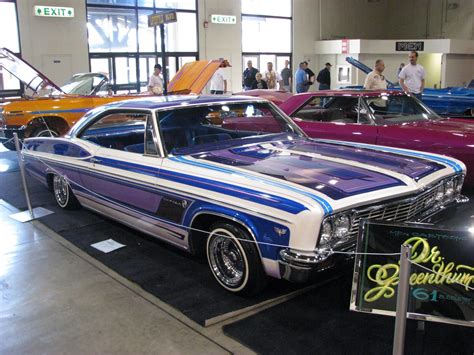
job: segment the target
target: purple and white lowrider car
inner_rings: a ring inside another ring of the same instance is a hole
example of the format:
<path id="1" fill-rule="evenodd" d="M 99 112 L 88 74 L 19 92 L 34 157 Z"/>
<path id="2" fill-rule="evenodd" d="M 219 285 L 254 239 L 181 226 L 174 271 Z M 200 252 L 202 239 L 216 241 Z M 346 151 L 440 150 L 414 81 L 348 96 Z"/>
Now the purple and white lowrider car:
<path id="1" fill-rule="evenodd" d="M 363 218 L 375 218 L 394 221 L 418 221 L 428 219 L 461 201 L 461 190 L 465 168 L 461 161 L 434 154 L 370 145 L 356 146 L 338 141 L 309 139 L 288 117 L 267 100 L 241 97 L 195 96 L 132 99 L 95 108 L 81 119 L 64 138 L 31 138 L 26 140 L 23 150 L 27 171 L 52 189 L 59 205 L 65 209 L 80 205 L 126 224 L 190 252 L 206 254 L 211 272 L 222 287 L 234 293 L 253 294 L 265 285 L 266 275 L 297 281 L 305 281 L 312 272 L 331 267 L 338 259 L 334 251 L 351 251 L 355 245 L 359 222 Z M 226 129 L 222 123 L 247 118 L 254 123 L 244 129 Z"/>

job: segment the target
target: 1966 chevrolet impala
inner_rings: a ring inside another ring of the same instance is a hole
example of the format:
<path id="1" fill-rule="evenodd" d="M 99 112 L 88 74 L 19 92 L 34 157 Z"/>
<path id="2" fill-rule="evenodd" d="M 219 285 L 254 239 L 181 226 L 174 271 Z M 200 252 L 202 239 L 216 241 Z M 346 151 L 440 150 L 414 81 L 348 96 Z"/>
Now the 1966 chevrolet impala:
<path id="1" fill-rule="evenodd" d="M 442 210 L 453 207 L 462 200 L 461 190 L 466 167 L 460 161 L 439 155 L 364 144 L 309 139 L 291 120 L 272 104 L 265 100 L 241 97 L 171 96 L 122 101 L 97 108 L 89 112 L 62 138 L 41 137 L 26 139 L 23 150 L 27 171 L 52 189 L 58 204 L 65 209 L 81 205 L 194 253 L 206 253 L 211 272 L 222 287 L 234 293 L 251 294 L 259 291 L 265 285 L 266 275 L 302 282 L 315 271 L 331 267 L 337 260 L 334 251 L 353 251 L 360 219 L 371 218 L 398 221 L 422 221 L 437 215 Z M 225 129 L 222 122 L 247 118 L 254 123 L 244 129 Z"/>

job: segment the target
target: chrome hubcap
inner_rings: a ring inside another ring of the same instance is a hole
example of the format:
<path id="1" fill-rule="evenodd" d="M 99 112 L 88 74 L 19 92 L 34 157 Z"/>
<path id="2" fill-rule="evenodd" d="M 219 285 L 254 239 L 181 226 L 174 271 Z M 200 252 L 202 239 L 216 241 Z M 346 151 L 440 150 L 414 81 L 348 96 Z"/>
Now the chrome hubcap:
<path id="1" fill-rule="evenodd" d="M 64 206 L 67 203 L 68 199 L 68 185 L 66 179 L 62 177 L 55 175 L 53 181 L 55 197 L 57 201 L 60 206 Z"/>
<path id="2" fill-rule="evenodd" d="M 58 133 L 52 130 L 48 130 L 46 129 L 41 131 L 35 136 L 40 137 L 58 137 Z"/>
<path id="3" fill-rule="evenodd" d="M 241 283 L 245 274 L 245 265 L 243 256 L 238 244 L 228 236 L 224 237 L 221 236 L 211 235 L 208 248 L 210 265 L 214 273 L 222 283 L 229 287 L 238 287 Z M 223 230 L 215 233 L 217 234 L 224 235 Z"/>

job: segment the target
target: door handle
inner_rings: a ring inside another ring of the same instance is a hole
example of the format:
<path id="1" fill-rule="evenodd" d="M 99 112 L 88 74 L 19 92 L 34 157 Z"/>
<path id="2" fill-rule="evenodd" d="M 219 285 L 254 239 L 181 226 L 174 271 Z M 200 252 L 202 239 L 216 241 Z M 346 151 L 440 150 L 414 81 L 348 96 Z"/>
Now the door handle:
<path id="1" fill-rule="evenodd" d="M 95 158 L 90 158 L 90 162 L 94 164 L 99 164 L 103 161 L 102 160 Z"/>

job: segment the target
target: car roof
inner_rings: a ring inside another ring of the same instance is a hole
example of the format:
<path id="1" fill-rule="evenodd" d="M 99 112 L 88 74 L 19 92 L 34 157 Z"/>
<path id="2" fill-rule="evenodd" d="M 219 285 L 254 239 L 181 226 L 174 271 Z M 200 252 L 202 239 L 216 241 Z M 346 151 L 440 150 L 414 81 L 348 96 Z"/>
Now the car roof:
<path id="1" fill-rule="evenodd" d="M 401 96 L 406 94 L 400 90 L 363 90 L 345 89 L 340 90 L 327 90 L 302 93 L 294 96 L 352 96 L 377 97 L 384 93 L 391 95 L 397 95 Z"/>
<path id="2" fill-rule="evenodd" d="M 225 102 L 229 102 L 234 103 L 251 101 L 258 102 L 265 102 L 266 100 L 253 97 L 239 96 L 211 95 L 170 95 L 168 96 L 150 96 L 115 102 L 106 105 L 107 109 L 114 108 L 128 108 L 151 109 L 160 109 L 169 107 L 180 106 L 205 104 L 209 104 Z"/>

